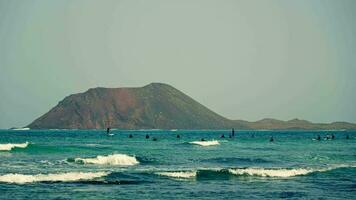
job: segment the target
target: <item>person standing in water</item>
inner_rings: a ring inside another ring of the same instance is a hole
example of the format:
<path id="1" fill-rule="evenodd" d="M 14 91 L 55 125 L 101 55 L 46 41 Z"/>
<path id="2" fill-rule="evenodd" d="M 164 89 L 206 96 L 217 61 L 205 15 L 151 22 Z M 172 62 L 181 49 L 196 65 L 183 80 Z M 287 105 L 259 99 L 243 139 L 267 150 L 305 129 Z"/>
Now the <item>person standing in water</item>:
<path id="1" fill-rule="evenodd" d="M 108 136 L 112 136 L 113 134 L 111 132 L 110 133 L 112 124 L 112 120 L 110 117 L 104 122 L 104 126 L 108 127 L 106 129 L 106 133 Z"/>
<path id="2" fill-rule="evenodd" d="M 236 136 L 235 135 L 235 131 L 233 127 L 232 129 L 232 137 Z"/>
<path id="3" fill-rule="evenodd" d="M 148 138 L 150 137 L 147 133 L 145 137 L 146 139 L 150 139 Z"/>

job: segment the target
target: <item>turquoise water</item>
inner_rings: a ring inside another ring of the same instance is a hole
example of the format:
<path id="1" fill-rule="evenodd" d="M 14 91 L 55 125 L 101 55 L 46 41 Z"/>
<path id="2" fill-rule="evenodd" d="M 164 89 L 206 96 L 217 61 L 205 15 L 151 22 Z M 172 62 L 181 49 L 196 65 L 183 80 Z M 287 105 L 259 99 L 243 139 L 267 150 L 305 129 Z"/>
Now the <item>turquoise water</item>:
<path id="1" fill-rule="evenodd" d="M 113 136 L 107 136 L 104 130 L 34 130 L 24 131 L 0 130 L 0 199 L 277 199 L 281 198 L 296 199 L 356 199 L 356 132 L 334 131 L 236 131 L 235 138 L 228 138 L 229 130 L 186 130 L 182 131 L 154 130 L 129 131 L 113 130 Z M 217 140 L 219 145 L 203 146 L 190 143 L 202 138 L 208 141 Z M 335 140 L 323 139 L 328 134 L 335 134 Z M 321 141 L 313 140 L 318 134 L 322 137 Z M 274 136 L 274 142 L 269 142 L 270 136 Z M 150 135 L 150 139 L 145 139 L 146 134 Z M 219 138 L 222 133 L 227 138 Z M 17 143 L 18 147 L 10 148 Z M 157 137 L 157 142 L 151 139 Z M 347 134 L 351 139 L 346 139 Z M 133 137 L 129 138 L 130 133 Z"/>

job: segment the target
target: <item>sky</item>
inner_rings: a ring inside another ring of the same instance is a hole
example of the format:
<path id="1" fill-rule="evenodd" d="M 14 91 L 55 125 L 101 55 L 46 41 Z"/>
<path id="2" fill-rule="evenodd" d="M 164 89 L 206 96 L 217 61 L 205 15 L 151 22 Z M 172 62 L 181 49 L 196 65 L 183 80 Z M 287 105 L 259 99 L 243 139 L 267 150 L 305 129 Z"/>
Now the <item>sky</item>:
<path id="1" fill-rule="evenodd" d="M 356 1 L 352 0 L 163 0 L 136 0 L 60 0 L 0 0 L 0 128 L 21 127 L 27 125 L 53 107 L 66 96 L 74 93 L 83 92 L 92 87 L 140 87 L 155 81 L 169 84 L 180 90 L 214 111 L 228 118 L 255 121 L 264 118 L 275 118 L 285 120 L 296 118 L 317 122 L 347 121 L 356 123 Z"/>

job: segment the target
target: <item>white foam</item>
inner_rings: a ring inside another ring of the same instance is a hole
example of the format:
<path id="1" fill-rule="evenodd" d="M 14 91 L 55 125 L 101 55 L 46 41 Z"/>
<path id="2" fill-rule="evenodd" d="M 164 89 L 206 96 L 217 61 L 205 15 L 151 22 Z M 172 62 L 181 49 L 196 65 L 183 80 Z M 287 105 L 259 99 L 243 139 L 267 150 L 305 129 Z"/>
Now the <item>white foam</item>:
<path id="1" fill-rule="evenodd" d="M 257 168 L 249 168 L 233 169 L 229 169 L 230 174 L 241 175 L 259 176 L 264 177 L 275 177 L 284 178 L 297 176 L 306 175 L 315 172 L 323 172 L 332 170 L 340 168 L 353 168 L 356 166 L 354 165 L 341 164 L 338 164 L 334 165 L 329 165 L 328 167 L 312 169 L 313 168 L 299 168 L 293 169 L 277 168 L 273 169 Z"/>
<path id="2" fill-rule="evenodd" d="M 297 169 L 274 169 L 254 168 L 247 168 L 245 169 L 229 169 L 229 171 L 231 174 L 238 175 L 248 175 L 252 176 L 271 177 L 291 177 L 301 175 L 305 175 L 315 171 L 308 169 L 301 169 L 303 168 Z"/>
<path id="3" fill-rule="evenodd" d="M 30 128 L 26 127 L 22 128 L 15 128 L 12 130 L 24 130 L 22 131 L 26 130 L 30 130 Z"/>
<path id="4" fill-rule="evenodd" d="M 13 149 L 14 148 L 25 148 L 27 147 L 29 143 L 27 142 L 23 143 L 15 144 L 10 143 L 6 144 L 0 144 L 0 151 L 9 151 Z"/>
<path id="5" fill-rule="evenodd" d="M 85 180 L 89 180 L 105 176 L 106 176 L 110 173 L 104 172 L 66 172 L 68 173 L 48 174 L 42 174 L 32 175 L 18 174 L 10 173 L 12 174 L 7 174 L 0 176 L 0 182 L 22 184 L 34 182 L 49 182 L 47 181 L 56 182 L 54 181 L 67 182 Z"/>
<path id="6" fill-rule="evenodd" d="M 79 162 L 85 164 L 89 164 L 108 165 L 114 165 L 129 166 L 139 164 L 139 162 L 135 157 L 129 156 L 125 154 L 111 154 L 113 155 L 103 156 L 100 155 L 94 158 L 75 158 L 75 162 Z"/>
<path id="7" fill-rule="evenodd" d="M 90 147 L 102 146 L 99 144 L 85 144 L 85 146 L 92 146 Z"/>
<path id="8" fill-rule="evenodd" d="M 196 177 L 197 172 L 195 171 L 182 171 L 180 172 L 164 172 L 156 173 L 163 176 L 165 176 L 177 178 L 192 178 Z"/>
<path id="9" fill-rule="evenodd" d="M 215 140 L 211 140 L 213 141 L 194 141 L 189 143 L 192 144 L 203 146 L 210 146 L 217 145 L 221 144 L 217 141 Z"/>

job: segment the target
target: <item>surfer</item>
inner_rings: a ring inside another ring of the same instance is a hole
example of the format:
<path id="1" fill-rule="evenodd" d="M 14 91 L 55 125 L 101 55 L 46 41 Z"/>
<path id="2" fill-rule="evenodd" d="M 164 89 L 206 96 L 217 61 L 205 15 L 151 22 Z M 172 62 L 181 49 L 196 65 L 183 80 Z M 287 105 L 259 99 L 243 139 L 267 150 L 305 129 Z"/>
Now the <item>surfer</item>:
<path id="1" fill-rule="evenodd" d="M 114 136 L 113 132 L 112 134 L 111 132 L 111 128 L 109 126 L 106 130 L 107 136 Z"/>
<path id="2" fill-rule="evenodd" d="M 157 138 L 153 138 L 153 141 L 157 141 Z"/>
<path id="3" fill-rule="evenodd" d="M 206 141 L 203 137 L 201 140 L 202 141 Z"/>
<path id="4" fill-rule="evenodd" d="M 349 135 L 346 135 L 346 139 L 350 139 Z"/>
<path id="5" fill-rule="evenodd" d="M 129 138 L 133 138 L 133 135 L 131 134 L 130 133 Z"/>
<path id="6" fill-rule="evenodd" d="M 176 137 L 179 138 L 180 138 L 180 135 L 178 133 Z"/>
<path id="7" fill-rule="evenodd" d="M 146 139 L 150 139 L 148 138 L 150 137 L 147 133 L 145 137 Z"/>
<path id="8" fill-rule="evenodd" d="M 274 140 L 273 136 L 271 136 L 269 141 L 272 142 L 274 142 Z"/>
<path id="9" fill-rule="evenodd" d="M 331 139 L 335 139 L 335 135 L 333 133 L 331 136 Z"/>
<path id="10" fill-rule="evenodd" d="M 112 136 L 115 134 L 111 133 L 111 125 L 112 127 L 111 119 L 108 119 L 104 124 L 104 125 L 106 128 L 107 126 L 106 131 L 107 136 Z"/>
<path id="11" fill-rule="evenodd" d="M 223 135 L 222 133 L 221 138 L 225 138 L 224 133 Z"/>
<path id="12" fill-rule="evenodd" d="M 235 135 L 235 131 L 233 127 L 232 129 L 232 137 L 236 136 Z"/>
<path id="13" fill-rule="evenodd" d="M 317 138 L 318 141 L 322 140 L 321 139 L 320 135 L 318 135 Z"/>

